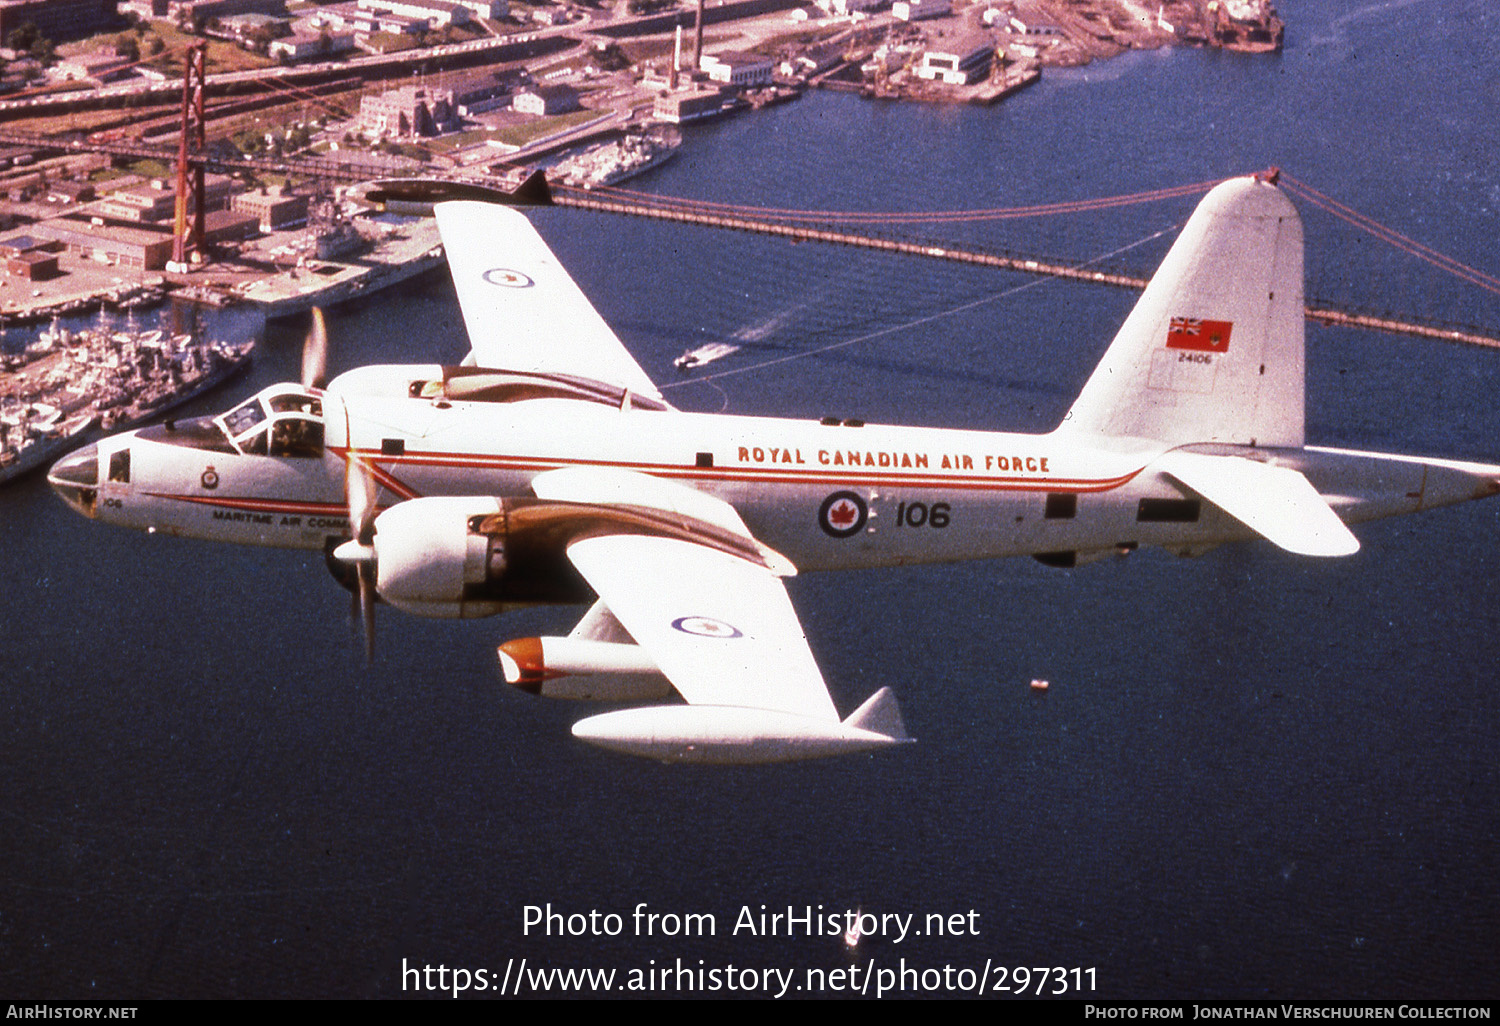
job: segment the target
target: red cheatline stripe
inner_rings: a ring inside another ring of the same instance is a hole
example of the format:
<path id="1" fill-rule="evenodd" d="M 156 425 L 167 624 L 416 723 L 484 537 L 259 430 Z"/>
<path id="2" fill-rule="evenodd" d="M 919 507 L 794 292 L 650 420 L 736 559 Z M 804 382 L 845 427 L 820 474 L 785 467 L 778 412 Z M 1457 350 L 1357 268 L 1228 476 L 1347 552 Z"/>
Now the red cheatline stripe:
<path id="1" fill-rule="evenodd" d="M 270 500 L 250 497 L 211 496 L 148 492 L 148 496 L 211 506 L 269 513 L 302 514 L 316 514 L 347 517 L 347 510 L 342 504 L 332 503 L 301 502 L 293 500 Z"/>
<path id="2" fill-rule="evenodd" d="M 772 468 L 715 468 L 711 473 L 697 468 L 657 464 L 603 461 L 562 461 L 533 457 L 472 454 L 438 454 L 408 453 L 398 458 L 373 450 L 356 450 L 354 454 L 366 462 L 381 479 L 391 481 L 407 499 L 420 494 L 375 464 L 376 460 L 403 465 L 497 471 L 538 472 L 570 466 L 592 466 L 631 470 L 652 475 L 683 480 L 816 485 L 834 487 L 864 484 L 885 487 L 944 487 L 968 490 L 1105 491 L 1122 486 L 1140 473 L 1143 467 L 1112 478 L 1003 477 L 978 474 L 933 474 L 871 473 L 855 470 L 841 472 L 828 470 L 788 471 Z"/>

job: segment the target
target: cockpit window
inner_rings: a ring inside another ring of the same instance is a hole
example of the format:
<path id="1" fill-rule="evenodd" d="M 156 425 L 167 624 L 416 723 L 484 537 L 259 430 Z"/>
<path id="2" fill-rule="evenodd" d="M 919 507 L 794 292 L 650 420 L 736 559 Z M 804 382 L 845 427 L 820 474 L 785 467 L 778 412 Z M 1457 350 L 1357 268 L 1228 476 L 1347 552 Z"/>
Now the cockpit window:
<path id="1" fill-rule="evenodd" d="M 224 423 L 228 434 L 233 438 L 240 435 L 265 419 L 266 414 L 258 397 L 243 404 L 223 416 Z"/>
<path id="2" fill-rule="evenodd" d="M 287 457 L 321 457 L 323 451 L 324 429 L 322 422 L 298 416 L 280 416 L 272 422 L 269 455 Z"/>
<path id="3" fill-rule="evenodd" d="M 268 404 L 273 413 L 305 413 L 315 417 L 322 417 L 321 401 L 318 397 L 304 394 L 281 394 L 269 397 Z"/>
<path id="4" fill-rule="evenodd" d="M 324 436 L 321 397 L 296 385 L 282 384 L 265 389 L 254 398 L 215 419 L 233 450 L 248 455 L 266 455 L 284 457 L 322 457 Z"/>
<path id="5" fill-rule="evenodd" d="M 268 455 L 268 441 L 269 429 L 264 428 L 247 437 L 240 437 L 235 441 L 242 453 L 249 455 Z"/>
<path id="6" fill-rule="evenodd" d="M 108 469 L 108 481 L 116 483 L 130 483 L 130 451 L 127 447 L 116 451 L 110 455 Z"/>

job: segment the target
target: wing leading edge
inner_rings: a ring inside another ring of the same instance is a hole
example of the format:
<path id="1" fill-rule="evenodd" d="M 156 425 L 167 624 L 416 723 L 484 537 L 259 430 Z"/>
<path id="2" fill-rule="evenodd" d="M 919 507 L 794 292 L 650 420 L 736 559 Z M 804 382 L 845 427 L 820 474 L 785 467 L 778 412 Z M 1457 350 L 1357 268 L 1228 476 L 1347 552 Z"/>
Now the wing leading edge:
<path id="1" fill-rule="evenodd" d="M 434 209 L 469 336 L 473 359 L 479 366 L 500 370 L 574 375 L 610 384 L 659 400 L 662 395 L 565 270 L 526 217 L 515 209 L 473 201 L 439 203 Z"/>

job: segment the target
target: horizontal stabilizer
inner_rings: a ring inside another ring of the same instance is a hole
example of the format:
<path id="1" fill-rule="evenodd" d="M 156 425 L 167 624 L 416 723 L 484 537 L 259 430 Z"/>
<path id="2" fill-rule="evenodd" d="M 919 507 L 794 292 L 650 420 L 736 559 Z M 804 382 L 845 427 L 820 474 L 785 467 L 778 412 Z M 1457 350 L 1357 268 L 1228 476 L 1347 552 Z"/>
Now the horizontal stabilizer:
<path id="1" fill-rule="evenodd" d="M 512 206 L 551 206 L 552 200 L 544 171 L 534 173 L 512 191 L 506 191 L 475 183 L 445 181 L 433 179 L 385 179 L 367 183 L 356 197 L 372 205 L 392 212 L 431 216 L 433 205 L 443 202 L 468 200 Z"/>
<path id="2" fill-rule="evenodd" d="M 1163 455 L 1152 466 L 1203 497 L 1278 546 L 1296 554 L 1312 556 L 1347 556 L 1359 550 L 1358 540 L 1312 485 L 1299 471 L 1235 456 L 1222 456 L 1176 450 Z"/>

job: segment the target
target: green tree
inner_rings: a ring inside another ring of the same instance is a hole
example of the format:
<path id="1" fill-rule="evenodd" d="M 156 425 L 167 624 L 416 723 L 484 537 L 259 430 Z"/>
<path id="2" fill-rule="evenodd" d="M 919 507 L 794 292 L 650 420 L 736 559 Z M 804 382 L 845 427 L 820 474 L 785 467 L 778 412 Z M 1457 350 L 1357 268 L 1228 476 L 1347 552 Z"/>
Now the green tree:
<path id="1" fill-rule="evenodd" d="M 29 50 L 39 37 L 39 31 L 33 22 L 24 22 L 11 33 L 6 45 L 15 50 L 20 51 Z"/>
<path id="2" fill-rule="evenodd" d="M 55 47 L 51 40 L 44 37 L 39 37 L 28 48 L 29 55 L 39 63 L 45 66 L 54 63 L 56 56 Z"/>

